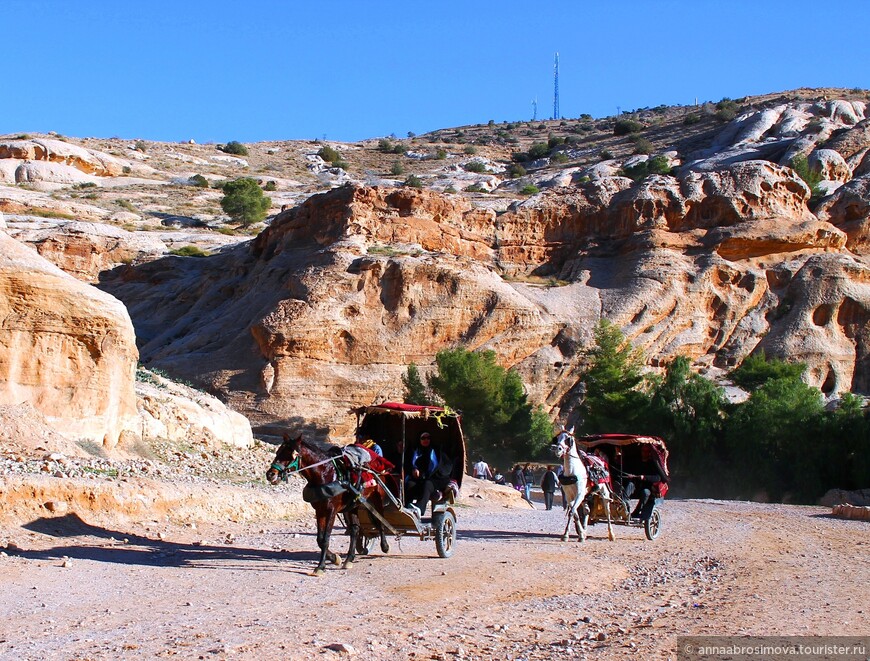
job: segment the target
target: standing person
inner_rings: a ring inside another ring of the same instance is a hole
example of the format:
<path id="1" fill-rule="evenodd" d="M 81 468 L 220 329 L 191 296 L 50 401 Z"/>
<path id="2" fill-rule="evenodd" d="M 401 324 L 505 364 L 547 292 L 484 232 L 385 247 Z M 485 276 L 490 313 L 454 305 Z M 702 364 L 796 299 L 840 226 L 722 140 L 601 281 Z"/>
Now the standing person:
<path id="1" fill-rule="evenodd" d="M 492 479 L 493 475 L 488 464 L 484 461 L 483 457 L 479 457 L 477 462 L 473 465 L 474 477 L 481 480 Z"/>
<path id="2" fill-rule="evenodd" d="M 524 466 L 523 472 L 524 480 L 524 485 L 525 499 L 530 502 L 532 502 L 531 494 L 531 490 L 533 485 L 534 479 L 533 472 L 529 463 Z"/>
<path id="3" fill-rule="evenodd" d="M 553 466 L 548 466 L 546 471 L 543 476 L 541 482 L 541 487 L 544 494 L 545 508 L 547 510 L 551 510 L 553 504 L 557 481 L 558 479 Z"/>
<path id="4" fill-rule="evenodd" d="M 414 450 L 409 464 L 406 468 L 406 478 L 405 490 L 406 506 L 417 511 L 421 517 L 425 512 L 428 501 L 434 491 L 434 486 L 431 479 L 438 468 L 439 462 L 436 454 L 431 444 L 431 438 L 429 432 L 425 432 L 420 435 L 418 447 Z"/>
<path id="5" fill-rule="evenodd" d="M 513 469 L 511 475 L 511 481 L 515 489 L 524 493 L 525 487 L 525 479 L 523 471 L 521 466 L 518 463 Z"/>

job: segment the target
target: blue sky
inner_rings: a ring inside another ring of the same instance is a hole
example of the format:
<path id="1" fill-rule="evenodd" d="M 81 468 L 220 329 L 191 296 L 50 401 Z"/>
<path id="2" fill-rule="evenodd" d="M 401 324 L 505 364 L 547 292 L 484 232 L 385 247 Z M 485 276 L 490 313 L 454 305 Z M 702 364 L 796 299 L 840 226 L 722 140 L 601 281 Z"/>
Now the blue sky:
<path id="1" fill-rule="evenodd" d="M 469 124 L 531 119 L 533 98 L 538 97 L 538 119 L 553 115 L 553 53 L 560 52 L 560 110 L 564 118 L 589 113 L 596 117 L 645 106 L 683 104 L 805 87 L 869 87 L 870 2 L 664 0 L 503 2 L 285 1 L 1 0 L 3 101 L 0 110 L 0 133 L 57 131 L 63 135 L 222 142 L 320 138 L 352 140 Z"/>

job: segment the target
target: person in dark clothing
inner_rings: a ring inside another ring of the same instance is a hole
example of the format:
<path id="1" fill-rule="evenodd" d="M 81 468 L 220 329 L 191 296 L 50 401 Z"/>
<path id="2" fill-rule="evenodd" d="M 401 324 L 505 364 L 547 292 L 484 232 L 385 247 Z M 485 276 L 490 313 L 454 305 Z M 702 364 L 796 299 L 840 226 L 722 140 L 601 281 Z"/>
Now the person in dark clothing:
<path id="1" fill-rule="evenodd" d="M 667 478 L 665 472 L 657 459 L 650 445 L 642 445 L 640 462 L 635 469 L 638 473 L 624 475 L 623 495 L 628 500 L 636 496 L 638 500 L 638 504 L 631 513 L 631 518 L 644 518 L 650 515 L 651 507 L 647 509 L 655 485 L 662 482 L 667 483 Z"/>
<path id="2" fill-rule="evenodd" d="M 405 496 L 408 507 L 417 510 L 420 516 L 424 514 L 429 503 L 436 491 L 442 491 L 447 488 L 452 473 L 453 461 L 443 456 L 440 461 L 434 449 L 431 445 L 431 438 L 429 434 L 424 432 L 421 436 L 419 446 L 412 455 L 410 464 L 406 472 L 406 483 Z"/>
<path id="3" fill-rule="evenodd" d="M 553 466 L 548 466 L 547 470 L 544 474 L 541 481 L 541 487 L 544 494 L 545 506 L 546 511 L 552 509 L 557 482 L 557 476 Z"/>
<path id="4" fill-rule="evenodd" d="M 513 469 L 511 475 L 511 482 L 514 488 L 524 493 L 525 483 L 526 485 L 523 469 L 518 463 Z"/>

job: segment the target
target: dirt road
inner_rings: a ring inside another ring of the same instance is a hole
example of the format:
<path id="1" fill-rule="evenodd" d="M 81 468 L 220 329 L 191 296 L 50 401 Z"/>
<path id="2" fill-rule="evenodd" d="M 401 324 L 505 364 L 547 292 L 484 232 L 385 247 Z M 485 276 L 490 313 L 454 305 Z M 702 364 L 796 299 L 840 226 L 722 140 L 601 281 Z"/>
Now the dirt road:
<path id="1" fill-rule="evenodd" d="M 665 529 L 657 542 L 646 541 L 641 530 L 617 528 L 617 541 L 609 543 L 603 526 L 595 526 L 586 544 L 560 542 L 562 511 L 460 508 L 457 554 L 449 559 L 437 559 L 433 543 L 406 538 L 386 556 L 378 552 L 360 559 L 350 571 L 330 567 L 321 579 L 308 576 L 316 557 L 312 520 L 179 527 L 161 523 L 90 526 L 71 513 L 0 530 L 11 545 L 0 559 L 0 659 L 106 659 L 129 658 L 238 659 L 429 659 L 674 658 L 677 634 L 867 634 L 870 609 L 870 523 L 832 519 L 823 508 L 708 501 L 668 501 L 665 507 Z M 335 544 L 343 548 L 347 538 L 340 535 Z"/>

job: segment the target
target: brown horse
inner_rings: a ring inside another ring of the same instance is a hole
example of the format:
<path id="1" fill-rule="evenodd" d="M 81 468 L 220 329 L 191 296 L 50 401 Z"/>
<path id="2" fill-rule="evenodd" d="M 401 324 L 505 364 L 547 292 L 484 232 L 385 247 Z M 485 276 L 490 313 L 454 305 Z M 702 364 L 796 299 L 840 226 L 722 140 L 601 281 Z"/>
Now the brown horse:
<path id="1" fill-rule="evenodd" d="M 385 496 L 380 485 L 355 487 L 359 493 L 359 497 L 350 489 L 343 490 L 339 483 L 339 467 L 344 461 L 341 455 L 332 456 L 303 440 L 301 435 L 294 440 L 287 434 L 283 435 L 284 442 L 279 446 L 272 464 L 266 474 L 267 481 L 273 485 L 285 478 L 289 471 L 297 471 L 307 480 L 307 499 L 315 510 L 317 525 L 317 540 L 321 553 L 319 563 L 312 575 L 318 576 L 323 574 L 327 559 L 337 565 L 341 559 L 328 549 L 330 538 L 337 514 L 344 514 L 350 533 L 350 545 L 344 565 L 346 569 L 352 567 L 356 555 L 359 532 L 359 520 L 357 512 L 363 497 L 382 516 L 384 508 Z M 387 553 L 389 548 L 384 529 L 380 526 L 380 541 L 382 552 Z M 333 495 L 329 495 L 334 491 L 341 491 Z"/>

